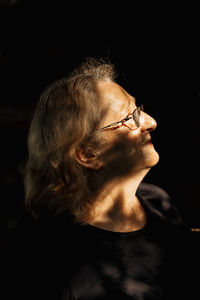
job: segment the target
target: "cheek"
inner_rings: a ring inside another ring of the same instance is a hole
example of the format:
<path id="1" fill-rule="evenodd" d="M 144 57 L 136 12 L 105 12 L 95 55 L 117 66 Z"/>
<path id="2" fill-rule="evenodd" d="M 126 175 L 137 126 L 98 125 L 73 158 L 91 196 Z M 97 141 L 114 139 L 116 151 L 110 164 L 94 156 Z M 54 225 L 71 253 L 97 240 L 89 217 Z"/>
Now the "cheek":
<path id="1" fill-rule="evenodd" d="M 114 136 L 114 130 L 111 134 L 109 139 L 109 135 L 106 136 L 106 142 L 103 149 L 101 158 L 104 164 L 104 166 L 109 172 L 113 172 L 113 176 L 123 176 L 129 174 L 133 171 L 134 168 L 144 160 L 144 154 L 141 148 L 141 135 L 140 130 L 128 131 L 127 132 L 123 131 L 123 134 L 117 132 Z"/>
<path id="2" fill-rule="evenodd" d="M 121 153 L 122 159 L 127 159 L 125 158 L 131 159 L 135 157 L 136 158 L 138 158 L 138 154 L 140 153 L 140 146 L 141 142 L 140 131 L 137 130 L 133 131 L 127 131 L 120 140 L 120 137 L 118 140 L 118 144 L 119 152 Z"/>
<path id="3" fill-rule="evenodd" d="M 132 143 L 138 144 L 141 138 L 141 135 L 140 128 L 134 129 L 136 130 L 131 130 L 123 126 L 122 127 L 115 131 L 115 134 L 112 134 L 112 137 L 113 141 L 120 141 L 120 140 L 124 142 L 124 141 L 128 141 L 126 142 L 129 143 L 134 144 Z M 114 133 L 114 131 L 112 132 Z"/>
<path id="4" fill-rule="evenodd" d="M 136 140 L 140 139 L 140 128 L 138 128 L 134 130 L 130 130 L 129 134 L 132 138 Z"/>
<path id="5" fill-rule="evenodd" d="M 116 147 L 122 154 L 122 156 L 124 152 L 124 155 L 130 154 L 134 155 L 133 154 L 137 153 L 140 147 L 141 141 L 140 131 L 138 130 L 133 131 L 129 130 L 128 131 L 124 131 L 124 132 L 116 136 L 115 140 L 112 145 L 116 145 Z"/>
<path id="6" fill-rule="evenodd" d="M 108 131 L 104 134 L 103 138 L 105 142 L 104 147 L 102 150 L 103 154 L 110 156 L 118 156 L 119 159 L 125 159 L 128 157 L 132 157 L 136 155 L 140 152 L 141 136 L 140 130 L 139 129 L 132 131 L 125 128 L 121 128 L 121 130 L 117 129 L 119 130 Z"/>
<path id="7" fill-rule="evenodd" d="M 133 131 L 129 131 L 127 137 L 127 144 L 128 142 L 131 147 L 135 147 L 137 149 L 139 146 L 141 142 L 141 138 L 140 129 L 137 129 Z"/>

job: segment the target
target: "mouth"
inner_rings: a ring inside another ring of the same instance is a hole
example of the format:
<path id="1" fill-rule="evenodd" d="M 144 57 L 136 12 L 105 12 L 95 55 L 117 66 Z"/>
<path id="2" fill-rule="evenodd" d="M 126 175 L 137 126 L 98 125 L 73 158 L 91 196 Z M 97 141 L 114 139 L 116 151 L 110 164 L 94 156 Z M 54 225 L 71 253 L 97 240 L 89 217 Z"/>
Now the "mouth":
<path id="1" fill-rule="evenodd" d="M 148 140 L 143 143 L 142 144 L 141 146 L 153 145 L 151 141 L 151 138 L 148 139 Z"/>

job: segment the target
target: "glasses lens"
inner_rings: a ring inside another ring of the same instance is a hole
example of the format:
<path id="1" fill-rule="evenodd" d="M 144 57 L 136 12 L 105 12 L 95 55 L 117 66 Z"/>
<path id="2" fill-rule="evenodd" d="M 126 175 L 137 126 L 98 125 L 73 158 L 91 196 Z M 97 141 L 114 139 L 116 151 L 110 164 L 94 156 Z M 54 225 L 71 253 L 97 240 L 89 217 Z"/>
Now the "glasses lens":
<path id="1" fill-rule="evenodd" d="M 136 127 L 139 127 L 140 125 L 140 113 L 141 109 L 139 106 L 133 113 L 133 119 L 135 122 Z"/>

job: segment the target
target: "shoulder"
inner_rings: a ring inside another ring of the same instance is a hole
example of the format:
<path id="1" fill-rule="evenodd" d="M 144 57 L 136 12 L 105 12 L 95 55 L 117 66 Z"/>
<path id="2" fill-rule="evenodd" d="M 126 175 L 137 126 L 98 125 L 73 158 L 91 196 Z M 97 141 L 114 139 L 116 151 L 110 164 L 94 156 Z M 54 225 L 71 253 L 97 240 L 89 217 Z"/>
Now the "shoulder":
<path id="1" fill-rule="evenodd" d="M 148 183 L 144 183 L 144 182 L 140 184 L 138 190 L 141 195 L 146 197 L 148 199 L 152 199 L 150 198 L 157 199 L 169 199 L 170 197 L 168 193 L 162 188 L 156 185 Z"/>
<path id="2" fill-rule="evenodd" d="M 143 201 L 145 205 L 151 212 L 152 213 L 164 221 L 171 224 L 172 225 L 177 226 L 182 225 L 182 220 L 181 216 L 180 216 L 175 203 L 167 192 L 162 188 L 156 185 L 147 183 L 141 183 L 138 189 L 138 194 L 141 198 Z"/>

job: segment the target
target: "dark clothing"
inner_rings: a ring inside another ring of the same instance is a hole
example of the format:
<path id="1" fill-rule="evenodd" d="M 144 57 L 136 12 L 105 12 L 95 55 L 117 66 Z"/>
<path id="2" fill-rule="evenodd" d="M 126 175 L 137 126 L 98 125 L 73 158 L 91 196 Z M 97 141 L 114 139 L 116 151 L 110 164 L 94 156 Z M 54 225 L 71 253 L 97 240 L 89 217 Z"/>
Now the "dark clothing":
<path id="1" fill-rule="evenodd" d="M 27 225 L 17 244 L 21 246 L 14 249 L 15 257 L 11 257 L 10 264 L 14 264 L 10 273 L 9 278 L 13 277 L 17 286 L 7 291 L 20 299 L 38 300 L 42 299 L 55 300 L 103 300 L 120 299 L 149 300 L 153 299 L 166 300 L 182 299 L 185 295 L 185 288 L 187 284 L 187 264 L 188 258 L 185 248 L 186 233 L 181 219 L 172 201 L 166 192 L 154 185 L 143 183 L 138 188 L 137 195 L 147 215 L 147 224 L 143 229 L 127 233 L 112 232 L 100 229 L 90 225 L 82 226 L 78 224 L 73 224 L 70 219 L 64 214 L 58 217 L 46 216 L 30 226 Z M 190 300 L 195 299 L 190 296 Z"/>
<path id="2" fill-rule="evenodd" d="M 113 232 L 104 230 L 88 225 L 83 227 L 77 226 L 76 231 L 73 237 L 73 249 L 69 264 L 71 267 L 66 282 L 66 286 L 62 295 L 62 300 L 119 299 L 133 299 L 137 300 L 154 299 L 182 299 L 184 279 L 184 230 L 182 221 L 173 203 L 167 193 L 157 186 L 143 183 L 138 190 L 137 195 L 142 205 L 146 212 L 148 220 L 146 225 L 143 229 L 132 232 L 125 233 Z"/>

